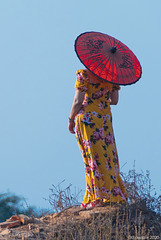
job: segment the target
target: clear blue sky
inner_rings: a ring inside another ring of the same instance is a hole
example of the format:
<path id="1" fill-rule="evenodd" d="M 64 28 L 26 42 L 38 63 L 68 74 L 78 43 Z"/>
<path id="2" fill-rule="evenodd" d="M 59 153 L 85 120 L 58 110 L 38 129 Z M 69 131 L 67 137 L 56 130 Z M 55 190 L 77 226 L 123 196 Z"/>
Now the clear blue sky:
<path id="1" fill-rule="evenodd" d="M 0 2 L 0 169 L 0 192 L 9 191 L 26 198 L 29 205 L 34 205 L 38 207 L 49 207 L 49 203 L 42 198 L 48 198 L 52 184 L 56 185 L 65 178 L 67 186 L 70 182 L 74 187 L 85 190 L 85 175 L 83 161 L 75 137 L 68 132 L 68 119 L 75 90 L 76 70 L 83 67 L 77 58 L 74 49 L 74 40 L 80 33 L 88 31 L 97 31 L 109 34 L 125 43 L 136 55 L 140 61 L 143 69 L 142 79 L 134 85 L 121 87 L 119 104 L 112 107 L 114 131 L 118 150 L 121 171 L 126 172 L 133 167 L 134 160 L 136 160 L 136 170 L 150 170 L 152 183 L 159 192 L 161 184 L 160 170 L 161 166 L 161 96 L 160 92 L 161 86 L 161 33 L 160 29 L 161 23 L 161 0 L 115 0 L 111 1 L 107 0 L 84 0 L 80 1 L 74 0 L 65 1 L 51 0 L 6 0 Z"/>

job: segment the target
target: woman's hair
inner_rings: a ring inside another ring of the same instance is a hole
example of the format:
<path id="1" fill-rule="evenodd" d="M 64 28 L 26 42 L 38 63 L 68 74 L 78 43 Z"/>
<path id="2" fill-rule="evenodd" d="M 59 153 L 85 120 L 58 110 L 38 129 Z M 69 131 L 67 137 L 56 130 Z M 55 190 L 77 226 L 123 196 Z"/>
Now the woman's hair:
<path id="1" fill-rule="evenodd" d="M 88 77 L 88 81 L 92 83 L 98 83 L 105 82 L 99 78 L 87 69 L 86 70 Z"/>

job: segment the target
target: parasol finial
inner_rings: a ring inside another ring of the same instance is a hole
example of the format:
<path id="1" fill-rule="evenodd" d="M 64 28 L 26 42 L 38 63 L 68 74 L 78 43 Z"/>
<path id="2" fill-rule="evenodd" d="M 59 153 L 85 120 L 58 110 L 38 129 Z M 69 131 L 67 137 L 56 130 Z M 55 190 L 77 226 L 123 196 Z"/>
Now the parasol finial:
<path id="1" fill-rule="evenodd" d="M 111 52 L 111 53 L 115 53 L 117 49 L 115 48 L 117 47 L 112 47 Z"/>

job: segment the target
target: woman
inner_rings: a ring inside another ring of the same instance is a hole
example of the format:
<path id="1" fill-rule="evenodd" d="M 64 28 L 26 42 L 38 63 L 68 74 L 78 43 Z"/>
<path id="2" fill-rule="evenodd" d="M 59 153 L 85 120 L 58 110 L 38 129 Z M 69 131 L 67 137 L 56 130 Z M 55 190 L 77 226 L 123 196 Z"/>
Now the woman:
<path id="1" fill-rule="evenodd" d="M 127 195 L 124 184 L 119 174 L 119 165 L 117 151 L 113 132 L 110 105 L 116 105 L 118 102 L 118 90 L 121 88 L 117 85 L 113 85 L 98 78 L 87 69 L 83 70 L 82 69 L 77 71 L 77 78 L 75 86 L 76 91 L 69 119 L 69 130 L 72 134 L 76 134 L 77 141 L 81 151 L 84 160 L 86 173 L 86 191 L 81 207 L 88 209 L 98 206 L 102 206 L 103 202 L 120 202 L 124 203 L 127 199 Z"/>

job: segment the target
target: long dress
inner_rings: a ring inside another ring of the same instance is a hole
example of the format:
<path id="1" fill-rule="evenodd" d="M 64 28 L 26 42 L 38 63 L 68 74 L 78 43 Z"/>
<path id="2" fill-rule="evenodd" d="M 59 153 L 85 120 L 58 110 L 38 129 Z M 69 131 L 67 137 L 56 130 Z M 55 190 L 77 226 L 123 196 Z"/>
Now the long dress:
<path id="1" fill-rule="evenodd" d="M 125 185 L 120 175 L 119 163 L 115 140 L 113 131 L 112 122 L 112 118 L 110 104 L 110 92 L 116 89 L 118 90 L 121 88 L 117 85 L 115 85 L 102 81 L 96 83 L 89 81 L 89 75 L 87 70 L 82 69 L 77 71 L 77 78 L 75 86 L 76 89 L 81 92 L 85 92 L 85 95 L 82 107 L 76 117 L 76 122 L 75 126 L 76 138 L 82 154 L 84 160 L 86 177 L 86 190 L 82 204 L 86 204 L 92 202 L 96 200 L 101 200 L 104 202 L 119 202 L 123 203 L 126 202 L 128 197 L 126 192 Z"/>

